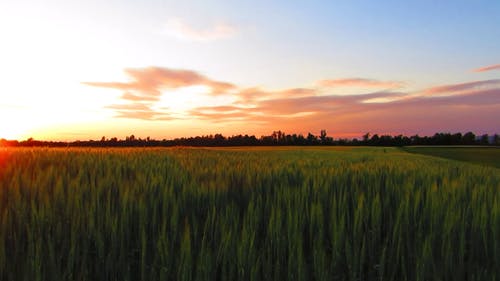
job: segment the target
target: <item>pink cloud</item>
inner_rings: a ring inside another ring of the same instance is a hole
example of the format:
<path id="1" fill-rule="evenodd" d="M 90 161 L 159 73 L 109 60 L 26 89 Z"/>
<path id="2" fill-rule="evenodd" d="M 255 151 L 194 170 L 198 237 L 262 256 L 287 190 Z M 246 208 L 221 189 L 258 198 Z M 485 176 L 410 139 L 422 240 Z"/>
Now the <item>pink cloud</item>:
<path id="1" fill-rule="evenodd" d="M 131 101 L 135 101 L 152 102 L 157 101 L 159 100 L 159 96 L 153 96 L 137 95 L 133 94 L 130 92 L 124 92 L 122 96 L 121 97 L 122 100 Z"/>
<path id="2" fill-rule="evenodd" d="M 494 64 L 496 65 L 492 65 L 478 68 L 473 70 L 473 72 L 484 72 L 494 70 L 499 70 L 500 68 L 500 64 Z"/>
<path id="3" fill-rule="evenodd" d="M 111 109 L 115 111 L 115 117 L 120 118 L 125 118 L 147 120 L 152 120 L 150 121 L 159 120 L 170 120 L 174 119 L 167 110 L 160 110 L 151 108 L 151 104 L 137 103 L 129 103 L 125 104 L 115 104 L 106 106 L 107 109 Z"/>
<path id="4" fill-rule="evenodd" d="M 185 113 L 193 119 L 237 129 L 245 128 L 249 132 L 260 130 L 270 131 L 280 129 L 292 132 L 326 129 L 330 132 L 396 132 L 408 134 L 419 133 L 432 133 L 443 130 L 466 131 L 476 131 L 482 128 L 500 128 L 500 79 L 487 80 L 437 86 L 416 92 L 395 92 L 396 82 L 384 82 L 358 78 L 354 79 L 330 80 L 330 85 L 364 85 L 368 88 L 389 88 L 385 90 L 370 93 L 341 95 L 328 94 L 326 89 L 308 88 L 293 88 L 276 91 L 268 91 L 258 88 L 241 88 L 234 84 L 210 79 L 194 71 L 186 70 L 175 70 L 157 67 L 136 69 L 127 69 L 126 73 L 132 78 L 129 82 L 91 82 L 86 84 L 94 86 L 112 88 L 124 91 L 120 104 L 109 105 L 107 108 L 115 111 L 116 117 L 149 120 L 170 120 L 179 118 L 167 110 L 155 106 L 162 94 L 161 90 L 165 88 L 177 88 L 203 84 L 215 91 L 231 93 L 235 98 L 226 104 L 214 106 L 203 106 L 190 109 Z M 380 102 L 369 102 L 377 99 Z"/>
<path id="5" fill-rule="evenodd" d="M 120 118 L 137 119 L 151 121 L 167 121 L 176 119 L 167 114 L 164 114 L 160 113 L 150 110 L 137 110 L 133 111 L 117 111 L 116 118 Z"/>
<path id="6" fill-rule="evenodd" d="M 233 84 L 211 79 L 194 71 L 188 70 L 163 68 L 161 67 L 149 67 L 145 68 L 135 68 L 125 69 L 125 73 L 130 77 L 130 82 L 83 82 L 83 84 L 91 86 L 115 89 L 123 91 L 121 99 L 129 104 L 113 105 L 106 107 L 114 110 L 118 113 L 117 117 L 151 120 L 168 120 L 170 117 L 161 112 L 156 112 L 150 107 L 159 101 L 162 95 L 162 90 L 169 89 L 174 89 L 192 86 L 205 86 L 209 88 L 212 95 L 217 95 L 224 94 L 236 87 Z"/>
<path id="7" fill-rule="evenodd" d="M 238 100 L 239 102 L 244 104 L 253 103 L 263 100 L 267 99 L 286 98 L 293 98 L 309 96 L 313 96 L 317 94 L 317 90 L 313 89 L 305 88 L 295 88 L 287 89 L 279 91 L 267 91 L 254 87 L 256 88 L 248 88 L 240 90 L 237 94 Z"/>
<path id="8" fill-rule="evenodd" d="M 500 79 L 494 79 L 490 80 L 486 80 L 469 82 L 465 83 L 445 85 L 430 88 L 423 91 L 424 94 L 430 94 L 428 95 L 437 94 L 441 94 L 445 93 L 448 94 L 452 94 L 470 90 L 481 88 L 486 88 L 500 85 Z"/>
<path id="9" fill-rule="evenodd" d="M 341 96 L 334 95 L 326 96 L 306 96 L 288 97 L 280 96 L 275 98 L 258 101 L 254 106 L 245 107 L 243 106 L 227 106 L 201 107 L 197 108 L 191 112 L 193 116 L 205 119 L 209 119 L 213 117 L 217 119 L 221 118 L 229 114 L 233 117 L 237 115 L 246 120 L 258 120 L 262 121 L 262 117 L 267 118 L 272 116 L 277 117 L 282 116 L 286 117 L 291 116 L 301 116 L 335 112 L 338 113 L 344 112 L 347 110 L 353 110 L 365 106 L 364 101 L 376 98 L 395 97 L 400 97 L 402 93 L 386 92 L 377 92 L 368 94 Z"/>
<path id="10" fill-rule="evenodd" d="M 118 104 L 106 106 L 106 108 L 120 110 L 128 110 L 147 111 L 152 109 L 148 106 L 144 104 L 140 103 L 136 103 L 132 104 Z"/>
<path id="11" fill-rule="evenodd" d="M 389 92 L 377 92 L 368 94 L 341 96 L 311 96 L 305 97 L 269 99 L 260 101 L 253 107 L 209 107 L 199 108 L 191 112 L 191 116 L 204 120 L 213 120 L 219 123 L 225 120 L 242 124 L 260 124 L 294 132 L 305 130 L 314 130 L 327 129 L 332 132 L 372 132 L 413 134 L 417 132 L 430 134 L 441 130 L 476 131 L 480 128 L 500 128 L 500 117 L 497 112 L 500 112 L 500 87 L 492 89 L 475 89 L 455 95 L 443 96 L 410 96 L 410 94 Z M 370 103 L 363 102 L 374 98 L 396 98 L 390 102 Z"/>
<path id="12" fill-rule="evenodd" d="M 87 85 L 98 87 L 110 88 L 127 91 L 123 97 L 139 100 L 140 96 L 146 99 L 152 99 L 161 95 L 161 90 L 166 89 L 174 89 L 183 87 L 196 86 L 200 85 L 209 87 L 214 95 L 222 94 L 234 88 L 234 84 L 210 79 L 194 71 L 188 70 L 163 68 L 159 67 L 148 67 L 146 68 L 137 68 L 125 69 L 125 73 L 132 79 L 128 82 L 82 82 Z"/>
<path id="13" fill-rule="evenodd" d="M 333 88 L 340 87 L 346 87 L 369 88 L 392 89 L 400 88 L 404 87 L 404 83 L 395 81 L 382 81 L 360 78 L 348 78 L 344 79 L 338 79 L 322 80 L 317 82 L 317 85 L 321 87 L 329 87 Z"/>

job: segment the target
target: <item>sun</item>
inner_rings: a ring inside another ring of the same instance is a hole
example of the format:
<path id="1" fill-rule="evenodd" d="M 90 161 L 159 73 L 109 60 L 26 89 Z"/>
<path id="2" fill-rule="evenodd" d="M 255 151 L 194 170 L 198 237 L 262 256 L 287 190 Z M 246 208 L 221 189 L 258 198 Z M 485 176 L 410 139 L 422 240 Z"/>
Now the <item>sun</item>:
<path id="1" fill-rule="evenodd" d="M 28 133 L 29 129 L 24 126 L 21 126 L 15 122 L 9 122 L 3 123 L 3 121 L 1 126 L 0 124 L 0 139 L 15 140 L 20 140 L 24 138 L 27 133 Z"/>
<path id="2" fill-rule="evenodd" d="M 22 140 L 30 137 L 30 133 L 35 129 L 38 124 L 37 118 L 28 112 L 15 110 L 15 108 L 10 108 L 10 110 L 4 108 L 4 110 L 0 111 L 0 139 L 15 140 Z"/>
<path id="3" fill-rule="evenodd" d="M 0 139 L 13 140 L 17 139 L 18 140 L 20 139 L 23 134 L 24 133 L 20 130 L 11 130 L 3 128 L 0 128 Z"/>

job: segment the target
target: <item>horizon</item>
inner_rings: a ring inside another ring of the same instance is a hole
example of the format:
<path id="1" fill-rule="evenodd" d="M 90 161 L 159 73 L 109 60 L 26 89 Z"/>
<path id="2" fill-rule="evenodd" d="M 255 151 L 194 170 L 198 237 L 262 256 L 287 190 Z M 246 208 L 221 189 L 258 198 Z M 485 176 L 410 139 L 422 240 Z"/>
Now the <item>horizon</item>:
<path id="1" fill-rule="evenodd" d="M 130 136 L 164 139 L 219 134 L 226 136 L 245 135 L 265 136 L 278 129 L 288 134 L 318 134 L 322 129 L 335 138 L 360 138 L 367 132 L 380 135 L 429 136 L 439 132 L 472 132 L 478 136 L 500 133 L 500 28 L 500 2 L 484 1 L 453 1 L 402 3 L 386 0 L 375 3 L 367 1 L 310 1 L 306 3 L 283 1 L 223 2 L 130 1 L 105 3 L 98 1 L 68 1 L 50 0 L 43 3 L 28 0 L 0 4 L 0 33 L 3 37 L 0 49 L 0 120 L 0 139 L 17 140 L 32 138 L 45 141 L 70 141 Z"/>
<path id="2" fill-rule="evenodd" d="M 324 130 L 323 130 L 318 134 L 311 132 L 305 134 L 289 133 L 280 130 L 276 130 L 271 133 L 262 135 L 246 134 L 242 134 L 226 135 L 218 133 L 203 135 L 198 135 L 184 136 L 173 138 L 166 138 L 160 139 L 147 136 L 143 136 L 132 134 L 123 137 L 113 136 L 101 136 L 100 138 L 92 139 L 61 140 L 51 139 L 38 139 L 31 137 L 24 139 L 12 139 L 0 138 L 0 147 L 2 146 L 2 142 L 15 142 L 19 143 L 26 142 L 61 143 L 96 142 L 112 142 L 113 140 L 121 142 L 132 140 L 133 141 L 172 141 L 193 139 L 197 138 L 208 139 L 213 139 L 219 136 L 226 140 L 233 138 L 243 137 L 254 138 L 261 141 L 269 137 L 276 137 L 278 133 L 285 137 L 297 137 L 306 139 L 310 133 L 317 140 L 321 140 L 321 136 L 324 131 L 325 136 L 330 142 L 347 141 L 349 142 L 364 141 L 365 137 L 369 140 L 376 136 L 381 138 L 385 137 L 398 138 L 398 137 L 410 139 L 415 138 L 427 139 L 447 137 L 458 137 L 459 143 L 463 137 L 471 133 L 476 141 L 480 141 L 483 137 L 487 137 L 490 144 L 495 145 L 495 138 L 500 136 L 498 133 L 490 134 L 477 134 L 471 131 L 465 132 L 435 132 L 434 134 L 426 135 L 412 134 L 414 135 L 394 134 L 386 134 L 374 132 L 367 132 L 360 136 L 354 137 L 345 137 L 331 134 Z"/>

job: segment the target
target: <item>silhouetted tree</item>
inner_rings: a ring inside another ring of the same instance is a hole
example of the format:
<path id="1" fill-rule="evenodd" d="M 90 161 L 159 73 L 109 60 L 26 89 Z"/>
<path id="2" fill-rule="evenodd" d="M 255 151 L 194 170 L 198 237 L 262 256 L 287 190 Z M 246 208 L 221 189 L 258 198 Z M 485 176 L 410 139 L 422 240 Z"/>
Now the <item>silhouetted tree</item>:
<path id="1" fill-rule="evenodd" d="M 307 140 L 307 144 L 312 145 L 317 144 L 317 137 L 314 135 L 310 133 L 308 133 Z"/>
<path id="2" fill-rule="evenodd" d="M 453 145 L 462 144 L 464 140 L 463 141 L 463 137 L 461 133 L 456 133 L 452 135 L 451 135 L 449 143 L 446 144 Z"/>
<path id="3" fill-rule="evenodd" d="M 327 136 L 327 134 L 326 130 L 321 130 L 320 135 L 320 139 L 322 144 L 325 144 Z"/>
<path id="4" fill-rule="evenodd" d="M 498 145 L 496 146 L 500 145 L 500 136 L 498 134 L 494 134 L 492 142 L 493 145 Z"/>
<path id="5" fill-rule="evenodd" d="M 380 137 L 379 138 L 378 134 L 374 134 L 371 138 L 369 142 L 369 144 L 374 145 L 379 145 Z"/>
<path id="6" fill-rule="evenodd" d="M 409 137 L 401 135 L 394 136 L 374 134 L 371 138 L 369 133 L 364 134 L 362 141 L 340 138 L 336 140 L 326 135 L 326 130 L 321 130 L 320 135 L 316 136 L 309 132 L 306 138 L 301 134 L 286 134 L 279 130 L 267 136 L 261 136 L 259 139 L 254 136 L 240 135 L 225 137 L 221 134 L 172 139 L 154 140 L 148 136 L 145 139 L 137 138 L 133 135 L 127 136 L 124 140 L 120 140 L 115 137 L 107 139 L 103 136 L 99 141 L 92 140 L 84 141 L 63 142 L 39 141 L 32 138 L 22 141 L 8 141 L 4 139 L 0 139 L 0 145 L 5 146 L 38 146 L 61 147 L 65 146 L 82 147 L 102 147 L 125 146 L 172 146 L 176 145 L 195 146 L 233 146 L 284 145 L 361 145 L 388 146 L 425 145 L 470 145 L 477 144 L 486 145 L 490 144 L 490 138 L 486 133 L 477 140 L 474 133 L 468 132 L 463 135 L 460 133 L 437 133 L 430 137 L 426 136 L 421 137 L 417 135 Z M 491 145 L 500 145 L 500 138 L 497 133 L 491 139 Z"/>
<path id="7" fill-rule="evenodd" d="M 483 145 L 488 145 L 489 143 L 489 138 L 488 134 L 483 134 L 480 139 L 480 144 Z"/>
<path id="8" fill-rule="evenodd" d="M 367 133 L 363 135 L 363 142 L 364 144 L 368 144 L 370 139 L 370 134 L 368 131 Z"/>
<path id="9" fill-rule="evenodd" d="M 474 134 L 471 132 L 467 132 L 462 138 L 462 144 L 467 145 L 472 145 L 476 143 L 476 139 L 475 134 Z"/>

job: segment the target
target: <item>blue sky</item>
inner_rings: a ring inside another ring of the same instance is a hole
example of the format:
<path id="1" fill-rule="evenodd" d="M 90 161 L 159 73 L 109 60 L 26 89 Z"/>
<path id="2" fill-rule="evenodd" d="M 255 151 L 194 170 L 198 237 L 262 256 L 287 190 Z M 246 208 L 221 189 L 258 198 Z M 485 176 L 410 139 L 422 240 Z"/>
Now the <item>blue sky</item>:
<path id="1" fill-rule="evenodd" d="M 0 50 L 0 74 L 4 81 L 0 86 L 0 117 L 19 121 L 0 128 L 0 137 L 21 138 L 30 136 L 55 139 L 95 138 L 110 132 L 119 136 L 132 134 L 168 137 L 214 133 L 248 133 L 263 134 L 279 129 L 300 133 L 326 128 L 334 135 L 356 136 L 364 132 L 432 134 L 436 130 L 471 130 L 480 133 L 495 133 L 500 127 L 498 112 L 499 71 L 497 67 L 481 72 L 472 71 L 479 68 L 499 65 L 500 58 L 500 1 L 42 1 L 5 1 L 0 4 L 0 34 L 3 38 Z M 432 88 L 479 82 L 436 97 L 458 95 L 463 96 L 460 102 L 418 109 L 419 102 L 407 103 L 408 111 L 433 110 L 432 119 L 418 120 L 403 116 L 407 126 L 385 117 L 393 106 L 401 107 L 401 99 L 433 99 L 424 93 Z M 318 97 L 354 96 L 377 92 L 390 92 L 391 97 L 378 98 L 379 107 L 358 105 L 368 103 L 361 99 L 342 106 L 336 101 L 331 110 L 311 106 L 305 111 L 293 107 L 277 112 L 267 111 L 264 104 L 280 100 L 292 104 L 304 96 L 295 96 L 297 87 L 314 96 L 302 102 L 313 102 Z M 466 104 L 464 95 L 477 95 L 477 99 L 484 98 L 479 91 L 489 91 L 488 104 Z M 154 84 L 130 69 L 142 69 L 143 73 L 169 81 Z M 229 83 L 222 94 L 213 94 L 213 81 Z M 144 91 L 158 86 L 158 94 L 153 101 Z M 255 99 L 244 104 L 241 95 L 250 91 Z M 318 87 L 325 80 L 336 81 L 327 88 Z M 179 77 L 186 74 L 191 78 L 180 83 Z M 111 82 L 130 83 L 112 88 Z M 31 116 L 45 116 L 34 123 Z M 366 122 L 363 117 L 379 123 Z"/>

